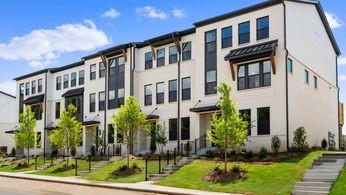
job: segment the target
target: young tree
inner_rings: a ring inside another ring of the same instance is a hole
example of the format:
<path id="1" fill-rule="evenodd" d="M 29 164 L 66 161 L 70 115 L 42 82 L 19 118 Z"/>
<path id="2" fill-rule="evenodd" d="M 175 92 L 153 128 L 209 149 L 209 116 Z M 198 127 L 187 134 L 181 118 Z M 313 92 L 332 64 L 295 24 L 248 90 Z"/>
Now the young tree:
<path id="1" fill-rule="evenodd" d="M 221 116 L 218 116 L 215 112 L 212 116 L 211 124 L 214 130 L 208 130 L 208 137 L 213 143 L 217 144 L 220 148 L 224 150 L 224 156 L 225 164 L 224 171 L 227 172 L 227 151 L 235 148 L 240 145 L 244 143 L 244 141 L 247 137 L 247 126 L 248 126 L 247 122 L 242 119 L 239 114 L 236 108 L 234 100 L 231 99 L 230 94 L 231 90 L 232 90 L 231 86 L 225 83 L 221 83 L 217 88 L 217 91 L 222 95 L 218 103 L 218 108 L 219 106 L 221 112 Z"/>
<path id="2" fill-rule="evenodd" d="M 168 141 L 166 134 L 166 130 L 165 126 L 159 125 L 156 126 L 157 130 L 156 133 L 157 131 L 156 140 L 158 145 L 161 149 L 161 153 L 163 151 L 163 147 L 166 146 L 166 145 Z"/>
<path id="3" fill-rule="evenodd" d="M 15 134 L 15 138 L 16 146 L 17 148 L 26 149 L 27 151 L 27 162 L 29 166 L 30 147 L 31 148 L 35 147 L 36 137 L 35 127 L 36 125 L 36 119 L 34 114 L 31 110 L 29 106 L 25 106 L 24 111 L 19 117 L 19 126 L 18 130 Z"/>
<path id="4" fill-rule="evenodd" d="M 63 110 L 57 129 L 53 130 L 52 134 L 50 135 L 50 139 L 53 144 L 58 146 L 62 146 L 62 149 L 66 150 L 67 155 L 69 155 L 71 149 L 77 147 L 82 140 L 82 124 L 76 118 L 76 111 L 77 111 L 76 107 L 71 104 L 66 107 L 68 108 Z M 67 167 L 68 165 L 68 157 L 67 159 Z"/>
<path id="5" fill-rule="evenodd" d="M 118 133 L 123 135 L 123 141 L 127 146 L 126 154 L 127 158 L 127 167 L 129 167 L 129 153 L 131 141 L 133 138 L 132 136 L 137 132 L 141 130 L 141 128 L 146 131 L 146 114 L 142 112 L 140 106 L 136 100 L 133 96 L 130 96 L 126 101 L 124 105 L 123 104 L 117 114 L 115 114 L 112 118 L 114 126 Z"/>
<path id="6" fill-rule="evenodd" d="M 157 136 L 156 138 L 157 133 L 157 129 L 155 124 L 151 124 L 150 127 L 150 149 L 153 155 L 157 149 Z"/>

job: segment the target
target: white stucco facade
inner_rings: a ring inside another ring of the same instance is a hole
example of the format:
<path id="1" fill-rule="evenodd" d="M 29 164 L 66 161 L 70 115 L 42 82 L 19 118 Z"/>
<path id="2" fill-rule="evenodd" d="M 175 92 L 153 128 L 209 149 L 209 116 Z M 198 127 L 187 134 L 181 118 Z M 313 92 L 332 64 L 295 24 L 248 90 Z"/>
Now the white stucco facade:
<path id="1" fill-rule="evenodd" d="M 2 147 L 3 152 L 5 152 L 10 153 L 12 148 L 16 145 L 15 144 L 13 134 L 7 134 L 4 132 L 12 130 L 15 126 L 18 120 L 16 116 L 17 116 L 14 109 L 16 103 L 16 99 L 14 96 L 4 93 L 0 91 L 0 143 L 0 147 Z"/>

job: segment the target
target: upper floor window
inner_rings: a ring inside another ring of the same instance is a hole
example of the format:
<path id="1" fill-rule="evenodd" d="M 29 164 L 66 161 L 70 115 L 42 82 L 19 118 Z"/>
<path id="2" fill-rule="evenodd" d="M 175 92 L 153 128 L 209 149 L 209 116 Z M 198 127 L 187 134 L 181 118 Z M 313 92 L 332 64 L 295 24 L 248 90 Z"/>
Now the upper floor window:
<path id="1" fill-rule="evenodd" d="M 250 64 L 242 65 L 238 66 L 238 75 L 237 73 L 238 79 L 238 90 L 239 90 L 262 87 L 271 85 L 271 65 L 270 61 L 266 60 L 268 61 L 263 61 L 251 63 Z"/>
<path id="2" fill-rule="evenodd" d="M 38 82 L 38 93 L 41 93 L 42 92 L 42 88 L 43 82 L 42 84 L 43 80 L 41 79 L 39 79 Z"/>
<path id="3" fill-rule="evenodd" d="M 153 61 L 152 57 L 152 53 L 151 52 L 147 52 L 146 54 L 145 52 L 145 69 L 151 69 L 152 67 Z"/>
<path id="4" fill-rule="evenodd" d="M 270 108 L 268 107 L 264 107 L 262 108 L 258 108 L 257 111 L 257 134 L 260 135 L 269 135 L 270 133 Z"/>
<path id="5" fill-rule="evenodd" d="M 36 94 L 36 81 L 32 81 L 31 86 L 31 92 L 32 94 Z"/>
<path id="6" fill-rule="evenodd" d="M 119 107 L 124 104 L 125 91 L 124 88 L 120 88 L 119 87 L 118 92 L 117 107 Z"/>
<path id="7" fill-rule="evenodd" d="M 120 74 L 124 74 L 125 70 L 125 65 L 123 64 L 119 64 L 118 67 L 118 72 L 119 76 Z"/>
<path id="8" fill-rule="evenodd" d="M 163 47 L 162 49 L 158 49 L 157 52 L 157 67 L 164 66 L 165 64 L 165 50 Z"/>
<path id="9" fill-rule="evenodd" d="M 265 16 L 267 17 L 258 18 L 257 21 L 257 40 L 259 40 L 269 38 L 269 16 Z"/>
<path id="10" fill-rule="evenodd" d="M 144 91 L 145 95 L 145 105 L 152 105 L 152 86 L 150 83 L 149 85 L 145 85 L 145 93 Z"/>
<path id="11" fill-rule="evenodd" d="M 216 70 L 211 70 L 206 73 L 206 94 L 209 95 L 207 94 L 212 94 L 216 93 L 216 87 L 217 83 L 216 76 Z"/>
<path id="12" fill-rule="evenodd" d="M 99 64 L 99 78 L 101 78 L 105 77 L 106 71 L 105 66 L 101 61 Z"/>
<path id="13" fill-rule="evenodd" d="M 62 78 L 63 77 L 59 76 L 57 77 L 56 78 L 56 90 L 60 90 L 62 85 Z"/>
<path id="14" fill-rule="evenodd" d="M 90 65 L 90 80 L 95 80 L 96 78 L 96 64 L 92 64 L 94 65 Z"/>
<path id="15" fill-rule="evenodd" d="M 177 50 L 176 46 L 172 46 L 170 47 L 169 48 L 169 64 L 172 64 L 177 62 Z"/>
<path id="16" fill-rule="evenodd" d="M 206 53 L 212 53 L 216 52 L 216 30 L 211 31 L 207 32 L 206 33 Z"/>
<path id="17" fill-rule="evenodd" d="M 191 97 L 191 78 L 189 77 L 185 78 L 183 78 L 182 81 L 182 100 L 189 100 Z"/>
<path id="18" fill-rule="evenodd" d="M 110 76 L 113 75 L 117 74 L 116 73 L 116 61 L 117 60 L 113 59 L 111 61 L 110 59 L 109 73 Z"/>
<path id="19" fill-rule="evenodd" d="M 182 61 L 190 60 L 191 58 L 191 42 L 186 42 L 182 44 Z"/>
<path id="20" fill-rule="evenodd" d="M 164 82 L 159 82 L 161 83 L 157 83 L 156 86 L 156 104 L 160 104 L 164 103 Z"/>
<path id="21" fill-rule="evenodd" d="M 30 95 L 30 84 L 28 81 L 25 85 L 25 95 Z"/>
<path id="22" fill-rule="evenodd" d="M 174 80 L 170 80 L 169 83 L 169 102 L 173 102 L 177 101 L 177 81 L 176 79 Z"/>
<path id="23" fill-rule="evenodd" d="M 79 85 L 84 85 L 85 77 L 85 72 L 86 71 L 82 70 L 80 71 L 79 72 Z"/>
<path id="24" fill-rule="evenodd" d="M 216 30 L 211 30 L 213 31 L 206 32 L 205 35 L 205 82 L 205 94 L 207 95 L 212 94 L 216 94 L 216 90 L 215 88 L 217 84 L 217 76 L 216 78 L 217 72 L 217 59 L 216 44 L 217 46 L 216 39 Z"/>
<path id="25" fill-rule="evenodd" d="M 293 63 L 291 59 L 289 58 L 287 58 L 287 68 L 289 73 L 293 73 Z"/>
<path id="26" fill-rule="evenodd" d="M 55 118 L 58 119 L 60 118 L 60 105 L 61 107 L 60 102 L 56 102 L 55 105 Z"/>
<path id="27" fill-rule="evenodd" d="M 99 92 L 99 111 L 101 111 L 105 110 L 105 92 L 103 91 L 104 92 Z"/>
<path id="28" fill-rule="evenodd" d="M 77 85 L 77 74 L 78 73 L 74 72 L 72 73 L 71 74 L 71 87 L 73 87 Z"/>
<path id="29" fill-rule="evenodd" d="M 248 21 L 243 23 L 242 23 L 238 25 L 238 40 L 239 44 L 249 43 L 250 41 L 250 22 Z"/>
<path id="30" fill-rule="evenodd" d="M 89 112 L 95 112 L 95 105 L 96 97 L 95 93 L 91 94 L 90 93 L 89 106 Z"/>
<path id="31" fill-rule="evenodd" d="M 68 88 L 69 86 L 69 76 L 67 73 L 65 76 L 64 74 L 63 81 L 63 85 L 64 89 Z"/>
<path id="32" fill-rule="evenodd" d="M 226 27 L 222 29 L 222 48 L 224 48 L 231 47 L 232 45 L 232 26 L 228 26 L 230 27 Z"/>
<path id="33" fill-rule="evenodd" d="M 305 83 L 308 84 L 309 82 L 309 74 L 308 70 L 305 70 Z"/>

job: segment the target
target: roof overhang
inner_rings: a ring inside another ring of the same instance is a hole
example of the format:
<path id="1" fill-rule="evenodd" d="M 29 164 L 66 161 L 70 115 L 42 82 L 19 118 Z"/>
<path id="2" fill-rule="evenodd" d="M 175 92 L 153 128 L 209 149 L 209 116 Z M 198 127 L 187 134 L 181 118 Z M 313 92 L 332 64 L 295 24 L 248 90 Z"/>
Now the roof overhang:
<path id="1" fill-rule="evenodd" d="M 92 120 L 88 120 L 90 121 L 84 121 L 83 120 L 82 125 L 86 126 L 99 125 L 100 123 L 100 121 Z"/>
<path id="2" fill-rule="evenodd" d="M 31 105 L 40 103 L 44 102 L 44 94 L 39 95 L 30 97 L 25 100 L 24 101 L 23 103 L 27 105 Z"/>
<path id="3" fill-rule="evenodd" d="M 63 94 L 62 95 L 61 97 L 67 98 L 69 97 L 83 95 L 84 93 L 84 87 L 80 88 L 74 89 L 68 91 Z"/>
<path id="4" fill-rule="evenodd" d="M 216 104 L 215 105 L 211 105 L 197 106 L 193 108 L 188 109 L 190 110 L 190 112 L 201 113 L 205 113 L 216 112 L 220 110 Z"/>
<path id="5" fill-rule="evenodd" d="M 147 115 L 147 120 L 155 120 L 159 119 L 159 116 L 157 115 Z"/>

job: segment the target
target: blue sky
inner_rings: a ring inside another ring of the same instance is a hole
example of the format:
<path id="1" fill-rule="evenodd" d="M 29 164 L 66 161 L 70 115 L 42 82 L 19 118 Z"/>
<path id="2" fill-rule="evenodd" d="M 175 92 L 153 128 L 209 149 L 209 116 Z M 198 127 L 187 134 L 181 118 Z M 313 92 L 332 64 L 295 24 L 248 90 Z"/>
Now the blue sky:
<path id="1" fill-rule="evenodd" d="M 23 1 L 13 0 L 1 2 L 0 11 L 0 90 L 10 93 L 14 93 L 14 77 L 35 71 L 45 67 L 65 65 L 80 60 L 80 57 L 117 44 L 132 41 L 139 41 L 172 31 L 190 28 L 194 22 L 263 1 L 261 0 L 220 0 L 216 1 L 184 0 L 160 0 L 128 0 L 124 1 L 100 0 L 66 1 L 52 0 L 48 1 L 40 0 Z M 327 14 L 334 33 L 343 54 L 346 50 L 346 15 L 345 11 L 346 1 L 336 1 L 320 0 Z M 339 68 L 339 77 L 341 92 L 341 99 L 346 101 L 346 59 L 341 56 Z"/>

